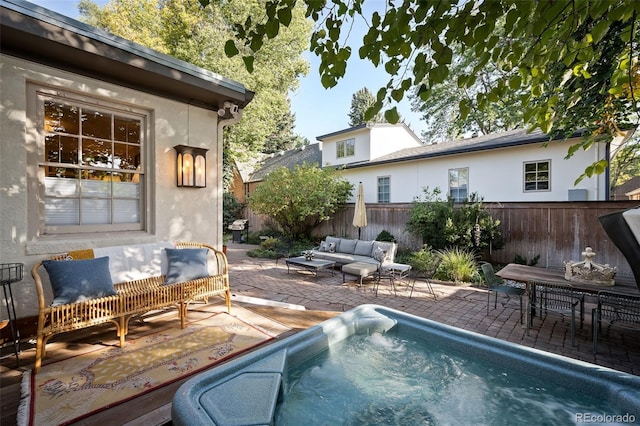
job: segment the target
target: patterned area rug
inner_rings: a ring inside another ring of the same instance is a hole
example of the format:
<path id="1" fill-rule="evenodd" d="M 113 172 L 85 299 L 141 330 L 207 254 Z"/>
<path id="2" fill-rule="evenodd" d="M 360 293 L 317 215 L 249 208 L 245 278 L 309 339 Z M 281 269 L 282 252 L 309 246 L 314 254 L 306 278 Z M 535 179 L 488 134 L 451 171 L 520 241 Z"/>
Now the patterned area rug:
<path id="1" fill-rule="evenodd" d="M 44 365 L 38 374 L 25 373 L 22 384 L 22 399 L 18 417 L 18 425 L 58 425 L 73 422 L 208 368 L 230 357 L 234 356 L 273 338 L 265 332 L 226 313 L 219 313 L 189 324 L 187 328 L 168 328 L 143 337 L 128 339 L 125 348 L 109 347 Z"/>

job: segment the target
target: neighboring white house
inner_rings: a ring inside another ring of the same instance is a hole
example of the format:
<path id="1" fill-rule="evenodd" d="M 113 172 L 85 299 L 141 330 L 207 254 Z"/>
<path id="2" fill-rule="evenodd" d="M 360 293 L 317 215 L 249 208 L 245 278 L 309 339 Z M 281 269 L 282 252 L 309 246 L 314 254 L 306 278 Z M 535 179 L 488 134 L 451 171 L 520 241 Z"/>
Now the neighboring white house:
<path id="1" fill-rule="evenodd" d="M 239 83 L 21 0 L 0 0 L 1 25 L 0 90 L 2 94 L 0 160 L 0 258 L 3 263 L 24 262 L 24 282 L 13 289 L 19 317 L 31 313 L 36 300 L 29 271 L 38 260 L 68 250 L 161 241 L 200 241 L 220 246 L 222 242 L 222 129 L 239 121 L 242 111 L 254 95 Z M 206 188 L 177 187 L 176 144 L 208 149 L 206 157 Z"/>
<path id="2" fill-rule="evenodd" d="M 322 165 L 339 167 L 342 176 L 355 185 L 361 181 L 365 189 L 365 203 L 406 203 L 424 195 L 424 188 L 439 188 L 444 196 L 449 195 L 459 201 L 464 200 L 472 193 L 476 193 L 487 202 L 554 201 L 600 201 L 608 199 L 608 172 L 586 178 L 576 185 L 575 181 L 592 162 L 609 158 L 609 144 L 596 144 L 588 150 L 579 150 L 570 159 L 565 159 L 569 146 L 577 142 L 577 138 L 549 141 L 549 136 L 539 131 L 528 133 L 522 129 L 430 145 L 410 144 L 418 138 L 405 126 L 374 124 L 347 129 L 317 137 L 322 145 Z"/>

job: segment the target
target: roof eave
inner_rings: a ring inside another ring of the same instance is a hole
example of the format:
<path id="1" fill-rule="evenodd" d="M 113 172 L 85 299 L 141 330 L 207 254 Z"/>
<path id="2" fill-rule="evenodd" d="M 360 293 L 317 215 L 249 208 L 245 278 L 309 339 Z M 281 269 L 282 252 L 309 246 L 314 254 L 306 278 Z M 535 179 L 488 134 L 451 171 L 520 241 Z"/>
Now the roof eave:
<path id="1" fill-rule="evenodd" d="M 127 87 L 215 110 L 223 106 L 226 100 L 235 103 L 242 109 L 250 102 L 254 94 L 239 83 L 193 65 L 92 27 L 44 8 L 19 0 L 0 0 L 0 17 L 2 25 L 1 47 L 3 53 Z"/>

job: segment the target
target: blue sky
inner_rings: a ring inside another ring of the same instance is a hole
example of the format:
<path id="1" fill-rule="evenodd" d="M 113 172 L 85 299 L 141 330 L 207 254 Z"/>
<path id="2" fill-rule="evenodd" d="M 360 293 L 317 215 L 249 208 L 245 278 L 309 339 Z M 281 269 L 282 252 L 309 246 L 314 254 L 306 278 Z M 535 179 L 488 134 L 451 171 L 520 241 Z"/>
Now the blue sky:
<path id="1" fill-rule="evenodd" d="M 353 43 L 352 54 L 347 67 L 346 77 L 339 81 L 337 86 L 328 90 L 322 86 L 318 72 L 319 58 L 307 51 L 304 56 L 310 61 L 310 73 L 301 80 L 298 90 L 290 94 L 292 105 L 292 110 L 296 117 L 296 132 L 314 142 L 318 136 L 347 128 L 352 95 L 357 91 L 366 86 L 374 95 L 380 87 L 385 85 L 388 79 L 382 67 L 376 68 L 370 63 L 359 60 L 357 44 L 361 39 L 364 30 L 364 26 L 358 26 L 352 32 L 350 39 Z M 79 15 L 77 8 L 78 0 L 28 0 L 34 3 L 55 11 L 61 14 L 77 19 Z M 398 107 L 399 113 L 418 136 L 426 128 L 426 124 L 421 121 L 418 114 L 411 112 L 409 100 L 404 100 Z M 369 0 L 368 4 L 374 7 L 384 7 L 384 0 Z M 100 5 L 106 4 L 108 0 L 92 0 Z"/>

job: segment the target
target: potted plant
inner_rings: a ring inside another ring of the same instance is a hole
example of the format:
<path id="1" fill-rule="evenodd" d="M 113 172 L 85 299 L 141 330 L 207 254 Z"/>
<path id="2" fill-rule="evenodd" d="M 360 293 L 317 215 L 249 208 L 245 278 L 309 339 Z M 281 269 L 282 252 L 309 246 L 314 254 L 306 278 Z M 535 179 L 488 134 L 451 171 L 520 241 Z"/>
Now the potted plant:
<path id="1" fill-rule="evenodd" d="M 223 241 L 222 250 L 225 255 L 226 255 L 227 249 L 227 245 L 231 238 L 231 235 L 227 233 L 223 233 Z"/>

